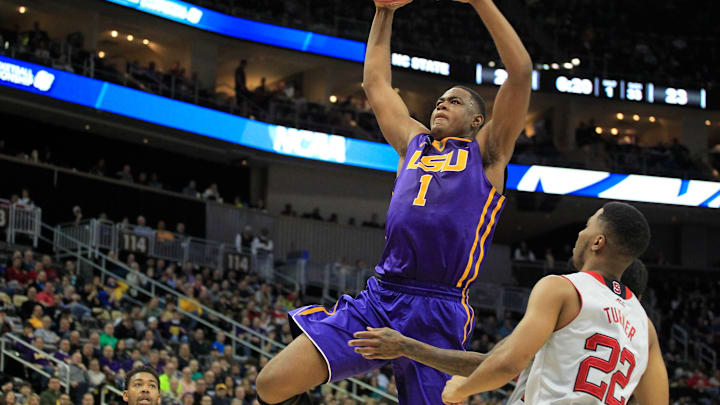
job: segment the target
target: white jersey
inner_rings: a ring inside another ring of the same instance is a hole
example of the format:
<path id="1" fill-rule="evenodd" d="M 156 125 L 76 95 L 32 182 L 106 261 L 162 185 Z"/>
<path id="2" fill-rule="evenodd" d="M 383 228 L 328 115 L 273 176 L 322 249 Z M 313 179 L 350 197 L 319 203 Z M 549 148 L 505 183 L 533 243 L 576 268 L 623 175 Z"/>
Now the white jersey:
<path id="1" fill-rule="evenodd" d="M 639 301 L 628 288 L 616 281 L 608 280 L 599 274 L 591 272 L 581 272 L 565 276 L 574 286 L 581 300 L 581 308 L 576 318 L 564 327 L 554 332 L 549 339 L 537 353 L 532 363 L 520 376 L 519 383 L 527 381 L 525 389 L 518 385 L 509 404 L 540 405 L 577 405 L 626 404 L 647 368 L 649 339 L 647 316 Z"/>

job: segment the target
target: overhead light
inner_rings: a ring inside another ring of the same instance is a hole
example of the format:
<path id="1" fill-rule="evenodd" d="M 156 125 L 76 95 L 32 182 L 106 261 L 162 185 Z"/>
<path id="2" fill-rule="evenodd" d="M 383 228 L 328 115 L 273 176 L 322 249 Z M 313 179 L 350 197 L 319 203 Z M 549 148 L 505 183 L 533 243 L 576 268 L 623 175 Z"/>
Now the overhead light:
<path id="1" fill-rule="evenodd" d="M 598 134 L 602 134 L 603 133 L 603 129 L 602 128 L 598 126 L 598 127 L 595 128 L 595 132 Z"/>
<path id="2" fill-rule="evenodd" d="M 25 6 L 21 6 L 18 8 L 18 12 L 21 14 L 25 14 L 27 12 L 27 8 Z"/>
<path id="3" fill-rule="evenodd" d="M 549 70 L 550 68 L 551 67 L 547 64 L 543 64 L 542 67 L 545 70 Z"/>
<path id="4" fill-rule="evenodd" d="M 710 126 L 712 123 L 710 120 L 706 120 L 705 123 L 706 126 Z"/>
<path id="5" fill-rule="evenodd" d="M 147 39 L 143 39 L 142 43 L 145 45 L 149 45 L 150 43 L 151 42 Z"/>
<path id="6" fill-rule="evenodd" d="M 144 144 L 148 144 L 149 140 L 146 138 L 144 138 L 143 141 Z"/>
<path id="7" fill-rule="evenodd" d="M 332 95 L 329 97 L 329 101 L 332 103 L 336 103 L 338 100 L 336 95 Z"/>
<path id="8" fill-rule="evenodd" d="M 118 31 L 114 30 L 113 29 L 110 33 L 111 37 L 116 38 L 117 38 L 119 34 Z"/>
<path id="9" fill-rule="evenodd" d="M 558 63 L 552 63 L 551 66 L 552 69 L 556 70 L 560 69 L 558 68 L 560 67 Z"/>
<path id="10" fill-rule="evenodd" d="M 495 67 L 496 65 L 495 61 L 489 61 L 488 64 L 489 67 Z"/>
<path id="11" fill-rule="evenodd" d="M 569 62 L 565 62 L 563 65 L 564 68 L 570 70 L 568 69 L 572 69 L 574 66 L 573 64 Z"/>
<path id="12" fill-rule="evenodd" d="M 105 58 L 106 54 L 104 51 L 99 51 L 98 53 L 98 57 L 101 59 Z"/>
<path id="13" fill-rule="evenodd" d="M 128 34 L 130 35 L 126 35 L 128 36 L 126 37 L 129 42 L 132 42 L 134 40 L 134 36 L 132 34 Z"/>
<path id="14" fill-rule="evenodd" d="M 571 61 L 571 63 L 575 66 L 579 66 L 581 62 L 579 58 L 573 58 Z"/>
<path id="15" fill-rule="evenodd" d="M 649 121 L 653 123 L 656 122 L 656 118 L 653 116 L 651 116 L 647 119 L 649 119 Z"/>
<path id="16" fill-rule="evenodd" d="M 635 121 L 639 121 L 640 120 L 640 116 L 638 114 L 634 114 L 633 116 L 633 120 Z"/>
<path id="17" fill-rule="evenodd" d="M 617 113 L 616 116 L 618 120 L 623 120 L 624 118 L 624 114 L 622 113 Z"/>
<path id="18" fill-rule="evenodd" d="M 612 135 L 618 135 L 618 129 L 616 128 L 612 128 L 610 132 L 611 132 Z"/>

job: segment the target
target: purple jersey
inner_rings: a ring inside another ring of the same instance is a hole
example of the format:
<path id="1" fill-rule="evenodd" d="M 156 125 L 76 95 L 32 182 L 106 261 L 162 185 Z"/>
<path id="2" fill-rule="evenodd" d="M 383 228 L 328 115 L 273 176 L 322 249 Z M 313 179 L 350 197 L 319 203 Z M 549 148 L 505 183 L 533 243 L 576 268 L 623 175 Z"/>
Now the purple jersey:
<path id="1" fill-rule="evenodd" d="M 481 153 L 476 140 L 450 137 L 434 142 L 428 134 L 419 134 L 413 138 L 408 146 L 403 167 L 396 180 L 388 212 L 385 231 L 386 245 L 381 259 L 375 271 L 385 278 L 406 279 L 443 286 L 450 286 L 466 290 L 478 276 L 492 240 L 494 230 L 506 199 L 491 184 L 485 175 Z"/>

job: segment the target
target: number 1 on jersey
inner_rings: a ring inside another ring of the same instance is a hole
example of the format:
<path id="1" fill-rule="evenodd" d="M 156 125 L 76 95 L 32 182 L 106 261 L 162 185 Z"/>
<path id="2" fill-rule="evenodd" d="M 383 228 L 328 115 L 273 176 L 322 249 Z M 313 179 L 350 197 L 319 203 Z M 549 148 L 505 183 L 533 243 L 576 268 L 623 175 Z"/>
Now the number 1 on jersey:
<path id="1" fill-rule="evenodd" d="M 432 179 L 432 175 L 423 175 L 420 180 L 421 185 L 417 196 L 413 203 L 414 206 L 425 206 L 426 202 L 426 196 L 430 182 Z"/>

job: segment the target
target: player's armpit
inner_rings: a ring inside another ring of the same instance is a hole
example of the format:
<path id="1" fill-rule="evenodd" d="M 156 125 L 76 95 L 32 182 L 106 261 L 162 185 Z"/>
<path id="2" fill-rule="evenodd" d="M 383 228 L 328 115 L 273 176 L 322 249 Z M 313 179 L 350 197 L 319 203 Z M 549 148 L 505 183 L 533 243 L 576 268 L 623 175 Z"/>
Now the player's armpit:
<path id="1" fill-rule="evenodd" d="M 559 276 L 547 276 L 539 281 L 533 289 L 530 296 L 527 310 L 522 320 L 508 338 L 506 342 L 492 351 L 489 355 L 462 385 L 461 394 L 468 395 L 493 390 L 501 387 L 521 372 L 554 332 L 562 311 L 568 300 L 577 299 L 575 290 L 569 281 Z"/>
<path id="2" fill-rule="evenodd" d="M 497 158 L 495 163 L 504 168 L 509 162 L 512 156 L 516 142 L 525 125 L 525 119 L 529 106 L 531 90 L 532 70 L 529 66 L 527 71 L 509 76 L 498 92 L 493 105 L 492 120 L 488 122 L 487 135 L 484 145 L 491 149 Z"/>
<path id="3" fill-rule="evenodd" d="M 662 355 L 656 331 L 652 322 L 648 319 L 649 327 L 649 339 L 648 362 L 647 368 L 634 392 L 635 397 L 641 405 L 665 405 L 669 403 L 669 385 L 667 372 Z"/>

